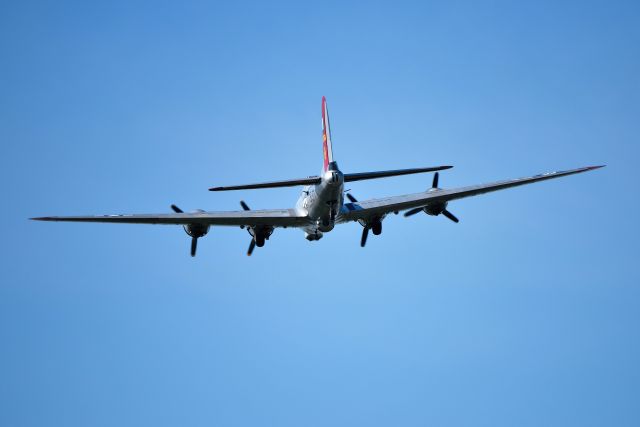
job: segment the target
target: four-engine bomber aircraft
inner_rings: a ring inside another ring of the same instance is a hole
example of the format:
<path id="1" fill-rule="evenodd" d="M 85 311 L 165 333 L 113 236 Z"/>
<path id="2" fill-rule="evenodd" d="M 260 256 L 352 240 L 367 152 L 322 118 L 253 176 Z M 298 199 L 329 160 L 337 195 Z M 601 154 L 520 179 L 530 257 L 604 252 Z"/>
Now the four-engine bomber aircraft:
<path id="1" fill-rule="evenodd" d="M 207 234 L 211 226 L 238 226 L 247 229 L 252 238 L 247 255 L 251 255 L 255 246 L 262 247 L 276 228 L 299 227 L 305 232 L 307 241 L 321 240 L 323 233 L 332 231 L 335 225 L 355 221 L 364 226 L 360 245 L 364 247 L 370 229 L 376 236 L 382 232 L 382 222 L 386 215 L 406 210 L 405 217 L 422 211 L 431 216 L 443 215 L 457 224 L 458 220 L 447 208 L 448 202 L 471 196 L 593 170 L 604 166 L 593 166 L 563 171 L 550 172 L 528 177 L 452 189 L 438 189 L 438 171 L 453 167 L 443 166 L 358 173 L 342 173 L 334 159 L 326 98 L 322 97 L 322 116 L 324 165 L 321 176 L 253 184 L 210 188 L 210 191 L 222 191 L 281 187 L 304 185 L 303 190 L 295 207 L 291 209 L 251 210 L 245 202 L 241 201 L 242 211 L 211 212 L 199 210 L 187 214 L 175 205 L 171 206 L 174 214 L 146 214 L 91 216 L 58 216 L 31 218 L 35 220 L 53 221 L 126 223 L 143 224 L 173 224 L 182 225 L 188 235 L 192 237 L 191 255 L 195 257 L 197 239 Z M 349 203 L 344 203 L 344 183 L 356 181 L 435 171 L 432 188 L 424 192 L 359 201 L 346 192 Z"/>

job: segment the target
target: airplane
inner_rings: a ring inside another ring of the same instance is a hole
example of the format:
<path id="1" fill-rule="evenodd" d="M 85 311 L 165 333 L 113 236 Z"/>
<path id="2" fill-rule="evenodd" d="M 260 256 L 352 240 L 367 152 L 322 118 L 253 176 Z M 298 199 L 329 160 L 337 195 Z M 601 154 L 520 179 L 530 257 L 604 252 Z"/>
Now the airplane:
<path id="1" fill-rule="evenodd" d="M 304 187 L 294 208 L 282 209 L 252 210 L 244 201 L 239 202 L 243 210 L 216 212 L 197 210 L 187 213 L 175 205 L 170 205 L 174 213 L 88 216 L 54 216 L 31 218 L 40 221 L 52 221 L 182 225 L 187 234 L 191 237 L 191 256 L 196 256 L 197 240 L 208 233 L 211 226 L 237 226 L 248 231 L 251 237 L 247 255 L 251 256 L 256 246 L 262 248 L 276 228 L 298 228 L 304 230 L 307 241 L 317 241 L 339 224 L 358 222 L 363 228 L 360 244 L 364 248 L 370 230 L 375 236 L 382 233 L 382 222 L 389 213 L 397 214 L 403 210 L 406 217 L 422 212 L 432 216 L 442 215 L 456 223 L 460 221 L 447 208 L 449 202 L 463 198 L 594 170 L 605 166 L 590 166 L 561 171 L 549 172 L 527 177 L 451 189 L 438 188 L 439 171 L 449 169 L 453 166 L 440 166 L 343 174 L 334 158 L 326 97 L 322 97 L 322 113 L 323 166 L 321 175 L 302 178 L 242 185 L 211 187 L 210 192 L 300 186 Z M 431 188 L 423 192 L 359 201 L 351 194 L 344 191 L 344 183 L 427 172 L 435 172 Z M 344 201 L 345 193 L 350 202 Z"/>

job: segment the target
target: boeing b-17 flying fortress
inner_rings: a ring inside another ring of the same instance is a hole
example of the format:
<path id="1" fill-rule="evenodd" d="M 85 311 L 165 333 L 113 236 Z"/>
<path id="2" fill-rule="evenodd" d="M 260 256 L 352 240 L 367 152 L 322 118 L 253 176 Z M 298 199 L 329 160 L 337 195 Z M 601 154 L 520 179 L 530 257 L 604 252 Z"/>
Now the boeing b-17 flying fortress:
<path id="1" fill-rule="evenodd" d="M 334 158 L 326 99 L 322 97 L 322 132 L 324 161 L 321 175 L 304 178 L 252 184 L 209 188 L 210 192 L 295 186 L 304 186 L 295 207 L 286 209 L 251 210 L 245 202 L 241 201 L 242 211 L 209 212 L 201 210 L 185 213 L 175 205 L 170 205 L 175 213 L 90 216 L 51 216 L 31 219 L 45 221 L 96 222 L 118 223 L 182 225 L 191 239 L 191 255 L 195 257 L 198 238 L 206 236 L 211 226 L 237 226 L 248 230 L 251 240 L 247 255 L 251 255 L 255 246 L 262 247 L 276 228 L 296 227 L 303 230 L 308 241 L 320 240 L 324 233 L 330 232 L 336 225 L 357 221 L 363 228 L 360 245 L 364 248 L 370 230 L 375 235 L 382 234 L 382 220 L 389 214 L 403 211 L 405 217 L 421 212 L 434 216 L 442 215 L 456 223 L 458 219 L 448 209 L 448 203 L 454 200 L 546 180 L 594 170 L 604 166 L 591 166 L 562 171 L 549 172 L 532 176 L 484 184 L 451 189 L 439 189 L 439 172 L 453 166 L 440 166 L 393 170 L 353 173 L 343 173 Z M 426 172 L 435 172 L 431 188 L 425 192 L 359 201 L 349 193 L 345 194 L 349 202 L 345 203 L 344 183 L 350 182 Z"/>

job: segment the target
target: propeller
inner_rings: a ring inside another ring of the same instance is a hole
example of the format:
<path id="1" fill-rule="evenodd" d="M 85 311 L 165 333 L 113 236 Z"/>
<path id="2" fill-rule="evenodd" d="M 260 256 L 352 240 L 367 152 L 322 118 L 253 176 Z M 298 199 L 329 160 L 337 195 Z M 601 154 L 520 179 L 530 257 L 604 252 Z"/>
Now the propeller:
<path id="1" fill-rule="evenodd" d="M 423 209 L 422 207 L 418 207 L 410 210 L 404 213 L 404 217 L 408 217 L 416 214 L 424 210 Z M 438 185 L 439 179 L 439 174 L 437 171 L 434 175 L 431 189 L 436 189 Z"/>
<path id="2" fill-rule="evenodd" d="M 361 247 L 365 247 L 369 232 L 371 228 L 368 224 L 364 224 L 366 225 L 363 225 L 363 230 L 360 243 Z M 354 196 L 347 192 L 348 193 L 345 193 L 347 198 L 348 198 L 351 203 L 357 203 L 357 199 Z"/>
<path id="3" fill-rule="evenodd" d="M 452 221 L 456 223 L 460 222 L 459 221 L 459 219 L 446 209 L 445 208 L 442 212 L 443 215 Z"/>
<path id="4" fill-rule="evenodd" d="M 368 225 L 364 225 L 360 243 L 361 247 L 365 247 L 368 236 L 368 235 L 370 228 Z M 357 199 L 352 195 L 350 193 L 346 192 L 345 194 L 351 203 L 357 203 Z"/>
<path id="5" fill-rule="evenodd" d="M 197 248 L 197 237 L 193 237 L 192 236 L 190 253 L 192 257 L 195 257 Z M 171 207 L 172 210 L 177 213 L 184 213 L 184 211 L 174 204 L 172 204 Z"/>
<path id="6" fill-rule="evenodd" d="M 361 220 L 357 221 L 363 226 L 363 230 L 360 243 L 361 247 L 365 247 L 369 232 L 372 228 L 374 235 L 378 235 L 382 232 L 381 218 L 375 218 L 365 222 Z M 357 203 L 357 199 L 349 193 L 345 193 L 347 198 L 353 203 Z"/>
<path id="7" fill-rule="evenodd" d="M 415 208 L 408 211 L 404 213 L 404 217 L 408 217 L 416 214 L 424 210 L 423 209 L 422 207 L 418 207 L 420 208 Z"/>
<path id="8" fill-rule="evenodd" d="M 251 256 L 254 249 L 256 245 L 254 239 L 251 239 L 249 247 L 247 252 L 247 256 Z"/>
<path id="9" fill-rule="evenodd" d="M 195 257 L 197 249 L 197 241 L 199 237 L 206 235 L 209 229 L 209 226 L 204 226 L 197 224 L 185 224 L 184 227 L 185 232 L 192 237 L 191 244 L 190 253 L 192 257 Z M 184 213 L 184 211 L 174 204 L 170 205 L 172 210 L 177 213 Z"/>
<path id="10" fill-rule="evenodd" d="M 195 257 L 197 248 L 197 242 L 198 238 L 196 237 L 192 237 L 191 246 L 191 251 L 190 253 L 192 257 Z"/>
<path id="11" fill-rule="evenodd" d="M 256 244 L 255 238 L 252 237 L 249 247 L 247 251 L 247 256 L 251 256 L 255 248 Z M 240 203 L 241 207 L 246 211 L 250 211 L 251 209 L 250 208 L 245 201 L 241 200 Z M 241 227 L 244 228 L 244 227 L 245 226 Z"/>
<path id="12" fill-rule="evenodd" d="M 361 247 L 365 247 L 368 235 L 370 228 L 367 224 L 363 228 L 363 230 L 361 240 Z"/>
<path id="13" fill-rule="evenodd" d="M 443 215 L 450 220 L 458 224 L 459 219 L 446 209 L 447 205 L 447 202 L 441 202 L 411 209 L 404 213 L 404 216 L 407 217 L 414 215 L 422 211 L 430 215 L 435 216 L 442 214 Z M 439 180 L 439 174 L 437 171 L 434 175 L 431 189 L 428 191 L 434 191 L 439 190 L 438 186 Z"/>

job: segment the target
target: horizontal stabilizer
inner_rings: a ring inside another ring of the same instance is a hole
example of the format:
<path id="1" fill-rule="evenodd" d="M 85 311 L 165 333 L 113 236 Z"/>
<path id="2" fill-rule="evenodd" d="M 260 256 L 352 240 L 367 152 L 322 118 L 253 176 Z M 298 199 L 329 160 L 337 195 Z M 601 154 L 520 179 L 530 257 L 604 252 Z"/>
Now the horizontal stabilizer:
<path id="1" fill-rule="evenodd" d="M 267 182 L 252 184 L 231 186 L 225 186 L 215 187 L 209 188 L 209 191 L 229 191 L 234 190 L 257 189 L 271 188 L 295 186 L 303 185 L 311 185 L 318 184 L 322 178 L 318 177 L 310 177 L 307 178 L 287 180 Z"/>
<path id="2" fill-rule="evenodd" d="M 211 187 L 208 191 L 227 191 L 236 190 L 257 189 L 311 185 L 319 184 L 322 181 L 320 176 L 306 178 L 267 182 L 251 184 L 230 186 Z M 344 182 L 349 182 L 372 179 L 403 175 L 438 171 L 452 168 L 452 166 L 438 166 L 434 167 L 418 168 L 356 173 L 344 173 Z"/>
<path id="3" fill-rule="evenodd" d="M 411 174 L 431 172 L 449 169 L 453 166 L 436 166 L 438 167 L 415 168 L 394 170 L 380 171 L 357 173 L 344 173 L 344 182 L 350 182 L 364 180 L 381 178 Z"/>

